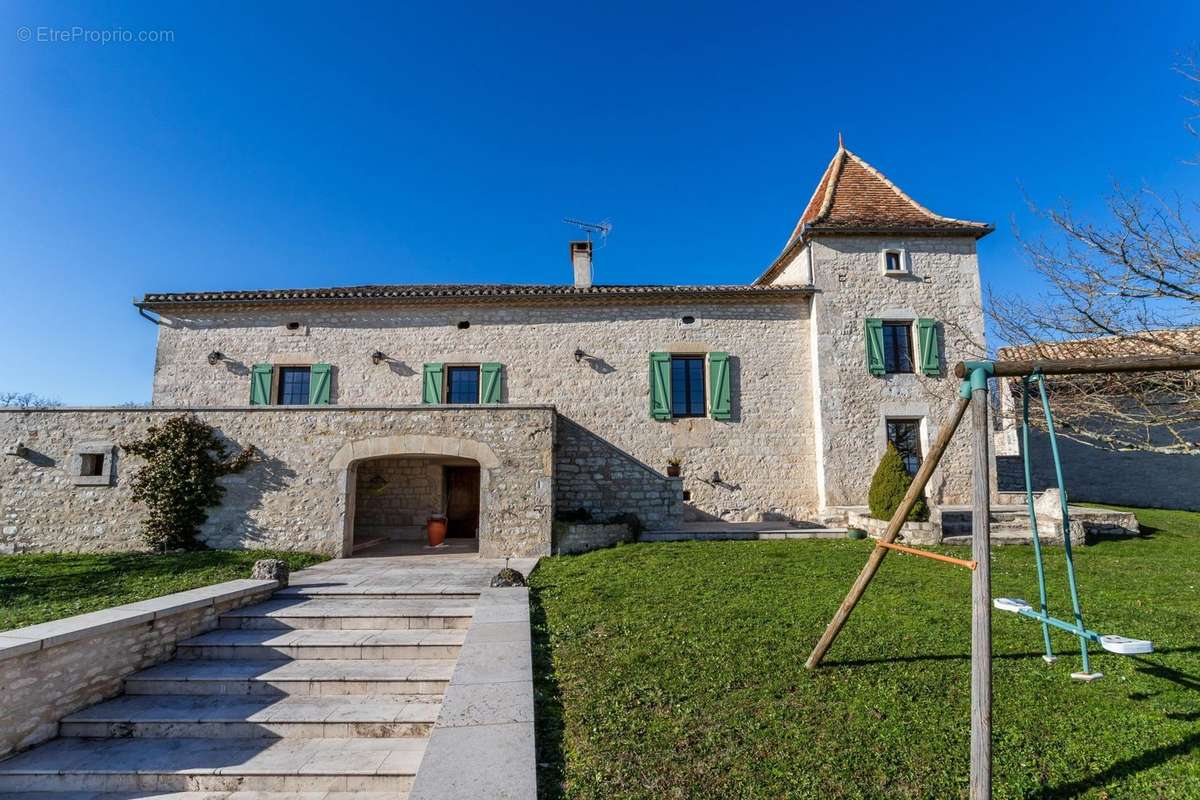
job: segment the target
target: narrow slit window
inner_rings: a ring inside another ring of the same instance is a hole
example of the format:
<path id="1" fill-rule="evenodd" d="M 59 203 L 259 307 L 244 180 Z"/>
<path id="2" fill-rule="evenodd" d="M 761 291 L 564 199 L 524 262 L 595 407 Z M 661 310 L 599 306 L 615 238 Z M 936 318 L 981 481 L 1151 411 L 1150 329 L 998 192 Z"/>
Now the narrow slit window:
<path id="1" fill-rule="evenodd" d="M 672 416 L 677 418 L 684 417 L 705 417 L 705 381 L 704 372 L 705 360 L 703 356 L 671 356 L 671 386 Z"/>
<path id="2" fill-rule="evenodd" d="M 447 390 L 446 402 L 452 404 L 477 404 L 479 401 L 480 367 L 469 367 L 453 366 L 447 368 Z"/>
<path id="3" fill-rule="evenodd" d="M 889 373 L 914 373 L 914 366 L 911 324 L 907 322 L 884 322 L 882 328 L 884 349 L 885 371 Z"/>
<path id="4" fill-rule="evenodd" d="M 277 403 L 281 405 L 308 405 L 310 401 L 310 377 L 311 371 L 309 367 L 279 367 Z"/>

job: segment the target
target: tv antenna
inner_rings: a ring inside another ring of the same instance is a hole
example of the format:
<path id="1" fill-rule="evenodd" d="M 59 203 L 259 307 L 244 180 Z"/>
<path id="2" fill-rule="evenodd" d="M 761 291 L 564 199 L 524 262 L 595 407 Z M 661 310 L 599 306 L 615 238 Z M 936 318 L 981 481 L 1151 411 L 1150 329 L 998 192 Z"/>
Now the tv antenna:
<path id="1" fill-rule="evenodd" d="M 574 225 L 585 231 L 590 242 L 593 233 L 598 233 L 600 237 L 601 248 L 605 245 L 607 237 L 611 231 L 613 226 L 609 220 L 607 219 L 597 223 L 593 223 L 571 218 L 564 218 L 563 223 Z"/>

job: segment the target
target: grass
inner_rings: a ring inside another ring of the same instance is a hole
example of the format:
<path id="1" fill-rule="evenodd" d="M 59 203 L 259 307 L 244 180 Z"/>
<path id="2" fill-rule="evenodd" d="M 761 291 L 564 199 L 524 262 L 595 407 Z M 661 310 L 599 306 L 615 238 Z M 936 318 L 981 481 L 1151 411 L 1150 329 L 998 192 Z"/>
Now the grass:
<path id="1" fill-rule="evenodd" d="M 159 555 L 135 553 L 93 554 L 25 554 L 0 557 L 0 630 L 16 628 L 239 578 L 249 577 L 253 562 L 262 558 L 283 558 L 293 571 L 323 561 L 326 557 L 308 553 L 232 550 L 206 550 L 176 554 Z"/>
<path id="2" fill-rule="evenodd" d="M 532 576 L 540 795 L 549 798 L 966 798 L 968 790 L 970 573 L 959 568 L 895 553 L 888 559 L 820 670 L 806 671 L 802 664 L 867 556 L 870 542 L 839 541 L 636 544 L 579 556 L 544 559 Z M 1085 620 L 1095 630 L 1154 640 L 1156 653 L 1136 658 L 1097 653 L 1091 663 L 1106 677 L 1090 685 L 1069 679 L 1079 667 L 1078 639 L 1054 631 L 1057 664 L 1043 664 L 1039 625 L 1002 612 L 994 615 L 994 796 L 998 798 L 1200 798 L 1200 514 L 1136 509 L 1144 530 L 1141 538 L 1103 541 L 1075 551 Z M 1008 546 L 993 553 L 993 585 L 996 595 L 1038 597 L 1031 549 Z M 1051 614 L 1070 615 L 1061 549 L 1048 551 Z M 963 557 L 967 547 L 942 550 Z"/>

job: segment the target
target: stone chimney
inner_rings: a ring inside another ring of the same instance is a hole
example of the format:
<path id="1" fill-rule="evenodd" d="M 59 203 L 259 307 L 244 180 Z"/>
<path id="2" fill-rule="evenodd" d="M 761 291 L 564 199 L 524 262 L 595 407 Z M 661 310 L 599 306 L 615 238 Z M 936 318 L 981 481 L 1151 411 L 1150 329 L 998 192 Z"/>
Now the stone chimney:
<path id="1" fill-rule="evenodd" d="M 574 287 L 579 288 L 588 288 L 592 286 L 592 241 L 571 241 L 570 249 L 574 278 Z"/>

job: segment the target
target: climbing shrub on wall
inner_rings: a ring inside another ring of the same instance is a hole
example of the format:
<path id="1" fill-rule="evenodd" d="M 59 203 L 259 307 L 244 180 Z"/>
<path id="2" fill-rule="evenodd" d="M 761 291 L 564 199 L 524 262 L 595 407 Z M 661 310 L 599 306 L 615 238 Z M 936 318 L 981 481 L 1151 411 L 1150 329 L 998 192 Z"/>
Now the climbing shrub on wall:
<path id="1" fill-rule="evenodd" d="M 905 469 L 903 460 L 894 446 L 890 442 L 873 476 L 868 495 L 868 501 L 871 516 L 877 519 L 890 520 L 898 507 L 912 482 L 912 478 Z M 917 500 L 905 521 L 928 521 L 929 511 L 923 497 Z"/>
<path id="2" fill-rule="evenodd" d="M 219 504 L 225 489 L 216 482 L 220 476 L 240 471 L 254 458 L 254 447 L 248 447 L 230 458 L 228 446 L 219 440 L 213 428 L 190 415 L 179 415 L 148 429 L 145 439 L 121 445 L 124 450 L 145 459 L 146 463 L 133 474 L 131 481 L 133 499 L 146 505 L 149 512 L 141 534 L 148 545 L 161 551 L 179 549 L 203 549 L 204 545 L 196 538 L 200 527 L 207 518 L 207 509 Z"/>

